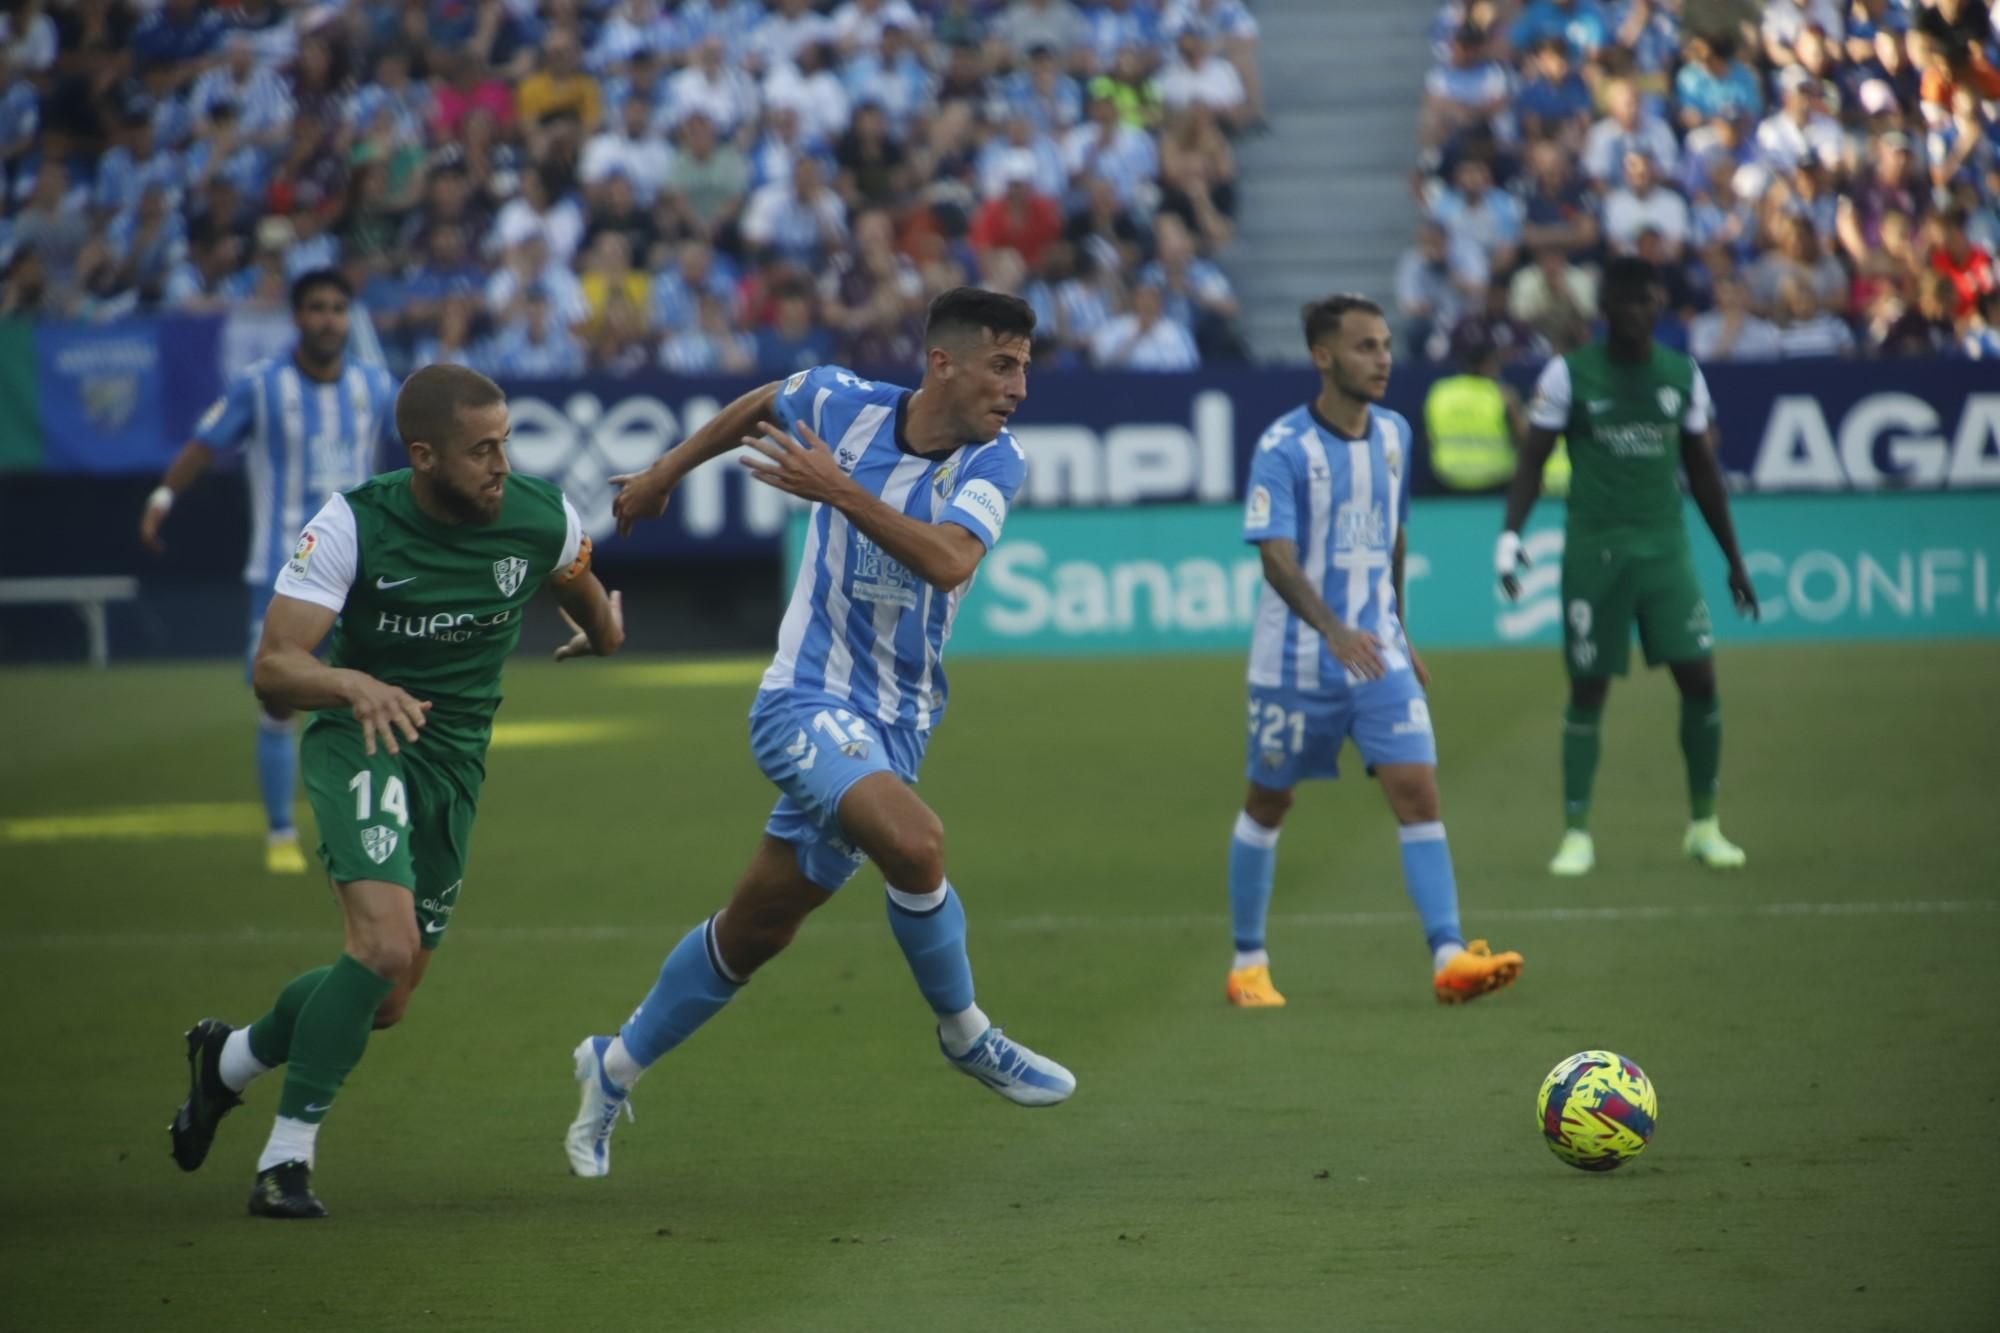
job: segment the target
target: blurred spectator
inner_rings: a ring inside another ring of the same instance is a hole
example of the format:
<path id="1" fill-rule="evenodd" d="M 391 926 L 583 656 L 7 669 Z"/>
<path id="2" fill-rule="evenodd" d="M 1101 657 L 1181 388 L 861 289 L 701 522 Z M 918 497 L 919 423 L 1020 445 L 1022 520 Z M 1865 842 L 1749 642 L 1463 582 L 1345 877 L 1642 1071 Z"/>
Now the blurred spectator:
<path id="1" fill-rule="evenodd" d="M 210 224 L 193 229 L 188 242 L 187 254 L 166 277 L 161 303 L 166 309 L 188 313 L 211 313 L 226 309 L 221 286 L 241 262 L 242 248 L 240 239 L 228 230 Z"/>
<path id="2" fill-rule="evenodd" d="M 808 45 L 835 40 L 832 26 L 827 18 L 814 10 L 811 0 L 772 0 L 767 13 L 752 30 L 748 40 L 749 52 L 756 66 L 766 72 L 795 59 L 799 51 Z"/>
<path id="3" fill-rule="evenodd" d="M 871 210 L 855 218 L 853 250 L 837 256 L 820 283 L 822 318 L 836 336 L 837 358 L 845 365 L 874 369 L 906 368 L 920 361 L 925 301 L 922 279 L 913 264 L 896 250 L 893 221 L 885 211 Z"/>
<path id="4" fill-rule="evenodd" d="M 909 155 L 903 143 L 891 136 L 886 115 L 879 104 L 865 101 L 857 106 L 850 128 L 835 147 L 834 157 L 838 167 L 837 188 L 851 212 L 865 207 L 889 207 L 907 195 L 910 185 Z"/>
<path id="5" fill-rule="evenodd" d="M 776 312 L 772 323 L 756 333 L 756 366 L 760 374 L 781 376 L 831 361 L 833 351 L 832 340 L 815 318 L 814 302 L 810 288 L 800 283 L 776 291 Z"/>
<path id="6" fill-rule="evenodd" d="M 1870 328 L 1871 352 L 1879 356 L 1899 358 L 1933 356 L 1953 350 L 1958 340 L 1953 312 L 1956 293 L 1950 278 L 1927 274 L 1917 282 L 1917 301 L 1900 309 L 1900 313 L 1882 329 Z"/>
<path id="7" fill-rule="evenodd" d="M 1551 353 L 1550 343 L 1538 333 L 1509 312 L 1510 284 L 1505 277 L 1496 275 L 1487 283 L 1480 300 L 1444 335 L 1434 335 L 1430 348 L 1433 359 L 1442 360 L 1450 356 L 1452 347 L 1489 345 L 1496 349 L 1503 365 L 1525 368 L 1545 361 Z"/>
<path id="8" fill-rule="evenodd" d="M 1622 79 L 1611 82 L 1604 91 L 1606 116 L 1592 126 L 1586 138 L 1582 159 L 1586 173 L 1597 183 L 1609 187 L 1620 184 L 1620 173 L 1629 153 L 1639 152 L 1663 171 L 1671 174 L 1679 159 L 1679 143 L 1666 121 L 1643 110 L 1637 88 L 1630 80 Z"/>
<path id="9" fill-rule="evenodd" d="M 699 234 L 712 239 L 727 225 L 733 222 L 746 200 L 751 172 L 747 161 L 734 145 L 720 141 L 709 118 L 697 112 L 681 122 L 677 132 L 677 146 L 663 182 L 671 197 L 675 214 L 686 219 Z"/>
<path id="10" fill-rule="evenodd" d="M 31 282 L 49 282 L 60 288 L 72 275 L 82 251 L 93 233 L 88 212 L 74 207 L 69 199 L 70 179 L 67 167 L 59 161 L 45 161 L 39 169 L 31 196 L 14 221 L 13 243 L 17 250 L 32 250 L 36 272 Z"/>
<path id="11" fill-rule="evenodd" d="M 505 321 L 484 355 L 496 374 L 529 378 L 549 378 L 580 375 L 587 369 L 587 359 L 583 345 L 553 313 L 549 294 L 539 285 L 528 286 L 519 304 L 519 313 Z"/>
<path id="12" fill-rule="evenodd" d="M 1505 67 L 1487 53 L 1487 33 L 1469 24 L 1458 29 L 1452 37 L 1450 63 L 1432 68 L 1427 77 L 1419 125 L 1419 142 L 1427 146 L 1440 144 L 1468 126 L 1488 124 L 1506 113 L 1511 87 Z"/>
<path id="13" fill-rule="evenodd" d="M 1875 166 L 1867 178 L 1842 198 L 1836 219 L 1840 242 L 1851 259 L 1857 261 L 1881 241 L 1882 222 L 1891 214 L 1914 218 L 1918 209 L 1910 141 L 1907 135 L 1894 131 L 1875 140 Z"/>
<path id="14" fill-rule="evenodd" d="M 1779 283 L 1775 310 L 1780 356 L 1788 358 L 1819 356 L 1850 355 L 1855 347 L 1853 335 L 1844 322 L 1825 312 L 1809 281 L 1799 274 L 1787 274 Z"/>
<path id="15" fill-rule="evenodd" d="M 1467 157 L 1459 162 L 1454 175 L 1454 188 L 1440 191 L 1431 202 L 1430 215 L 1447 229 L 1455 244 L 1474 245 L 1484 255 L 1491 271 L 1504 272 L 1512 269 L 1524 233 L 1519 200 L 1495 188 L 1490 165 L 1482 159 Z"/>
<path id="16" fill-rule="evenodd" d="M 1482 300 L 1490 272 L 1483 250 L 1471 242 L 1454 242 L 1444 226 L 1431 218 L 1419 223 L 1417 243 L 1400 258 L 1395 275 L 1396 306 L 1402 322 L 1401 335 L 1413 354 L 1419 356 L 1434 331 L 1448 331 L 1462 318 L 1470 303 Z"/>
<path id="17" fill-rule="evenodd" d="M 145 80 L 148 91 L 156 97 L 175 95 L 202 74 L 221 45 L 227 30 L 227 22 L 218 10 L 201 5 L 198 0 L 165 0 L 141 20 L 131 34 L 132 70 Z"/>
<path id="18" fill-rule="evenodd" d="M 1263 101 L 1259 63 L 1260 28 L 1246 0 L 1168 0 L 1160 26 L 1161 33 L 1168 39 L 1177 39 L 1181 32 L 1191 29 L 1202 31 L 1220 44 L 1223 55 L 1238 72 L 1246 92 L 1249 116 L 1253 122 L 1262 120 Z M 1140 41 L 1147 40 L 1142 29 Z"/>
<path id="19" fill-rule="evenodd" d="M 1931 268 L 1951 285 L 1951 312 L 1955 318 L 1964 318 L 1974 313 L 2000 286 L 1996 279 L 1994 258 L 1989 252 L 1974 245 L 1967 234 L 1967 216 L 1962 209 L 1954 208 L 1942 215 L 1943 242 L 1931 252 Z"/>
<path id="20" fill-rule="evenodd" d="M 515 96 L 515 111 L 524 125 L 535 128 L 558 114 L 573 114 L 586 132 L 595 132 L 602 118 L 601 89 L 597 79 L 582 69 L 579 42 L 574 30 L 556 29 L 541 47 L 537 70 L 519 83 Z"/>
<path id="21" fill-rule="evenodd" d="M 1094 96 L 1089 105 L 1089 120 L 1069 132 L 1062 149 L 1065 166 L 1072 181 L 1093 179 L 1107 182 L 1123 208 L 1134 207 L 1142 184 L 1152 179 L 1158 170 L 1158 153 L 1151 135 L 1121 120 L 1111 99 Z M 1035 261 L 1023 252 L 1031 265 Z"/>
<path id="22" fill-rule="evenodd" d="M 1203 245 L 1213 250 L 1227 245 L 1233 236 L 1237 201 L 1234 151 L 1216 123 L 1212 110 L 1198 103 L 1168 120 L 1159 142 L 1160 213 L 1178 216 L 1198 233 Z"/>
<path id="23" fill-rule="evenodd" d="M 1594 105 L 1590 89 L 1572 63 L 1570 44 L 1561 36 L 1549 36 L 1535 46 L 1532 59 L 1533 74 L 1513 100 L 1520 117 L 1522 132 L 1533 140 L 1545 140 L 1554 135 L 1568 139 L 1588 127 Z M 1433 70 L 1432 79 L 1436 80 L 1438 72 Z"/>
<path id="24" fill-rule="evenodd" d="M 1562 245 L 1546 243 L 1529 248 L 1533 262 L 1521 267 L 1508 282 L 1508 314 L 1546 340 L 1559 355 L 1588 343 L 1597 314 L 1597 284 L 1590 272 L 1570 262 Z"/>
<path id="25" fill-rule="evenodd" d="M 562 194 L 563 185 L 552 168 L 528 171 L 520 181 L 520 194 L 501 209 L 494 222 L 490 245 L 499 250 L 511 250 L 532 234 L 542 237 L 554 262 L 566 265 L 573 260 L 581 243 L 585 219 L 577 205 Z"/>
<path id="26" fill-rule="evenodd" d="M 848 88 L 834 71 L 834 54 L 831 45 L 816 43 L 801 48 L 795 61 L 776 66 L 765 77 L 759 94 L 763 107 L 788 107 L 797 114 L 802 131 L 810 139 L 825 142 L 837 140 L 847 129 L 852 110 Z M 899 34 L 902 30 L 893 27 L 887 31 Z"/>
<path id="27" fill-rule="evenodd" d="M 1063 234 L 1063 219 L 1054 200 L 1035 191 L 1037 164 L 1032 153 L 1015 149 L 995 174 L 1003 192 L 985 200 L 972 222 L 969 240 L 975 251 L 996 248 L 1014 249 L 1030 267 L 1037 265 L 1044 249 Z"/>
<path id="28" fill-rule="evenodd" d="M 1214 264 L 1198 256 L 1192 234 L 1177 216 L 1166 214 L 1155 219 L 1156 259 L 1139 273 L 1138 283 L 1159 288 L 1166 315 L 1192 334 L 1204 363 L 1247 361 L 1248 353 L 1236 325 L 1239 307 L 1228 277 Z"/>
<path id="29" fill-rule="evenodd" d="M 1614 254 L 1633 254 L 1639 234 L 1650 230 L 1662 237 L 1667 257 L 1678 260 L 1692 230 L 1688 203 L 1671 188 L 1658 183 L 1653 162 L 1639 151 L 1627 153 L 1622 172 L 1625 183 L 1605 196 L 1603 226 L 1606 243 Z"/>
<path id="30" fill-rule="evenodd" d="M 1036 48 L 1070 51 L 1087 46 L 1091 34 L 1081 14 L 1069 0 L 1013 0 L 992 25 L 991 36 L 1010 49 L 1015 58 L 1025 58 Z"/>
<path id="31" fill-rule="evenodd" d="M 819 159 L 809 155 L 797 159 L 790 180 L 774 181 L 753 192 L 744 211 L 742 231 L 745 242 L 756 249 L 773 251 L 793 262 L 812 269 L 825 254 L 841 246 L 846 238 L 846 209 L 838 194 L 826 185 Z"/>
<path id="32" fill-rule="evenodd" d="M 1766 58 L 1773 66 L 1786 67 L 1795 62 L 1794 45 L 1800 34 L 1809 27 L 1816 28 L 1840 42 L 1844 37 L 1844 27 L 1839 5 L 1833 0 L 1766 0 L 1760 28 Z"/>
<path id="33" fill-rule="evenodd" d="M 1975 360 L 2000 360 L 2000 292 L 1987 298 L 1981 310 L 1961 323 L 1962 331 L 1959 350 L 1962 355 Z"/>
<path id="34" fill-rule="evenodd" d="M 1122 122 L 1140 129 L 1150 129 L 1159 122 L 1163 113 L 1163 98 L 1160 82 L 1152 75 L 1157 63 L 1146 49 L 1128 46 L 1120 49 L 1111 70 L 1092 79 L 1087 90 L 1091 98 L 1109 98 Z"/>
<path id="35" fill-rule="evenodd" d="M 1556 142 L 1545 140 L 1531 144 L 1528 155 L 1528 179 L 1525 192 L 1522 239 L 1529 247 L 1556 246 L 1573 259 L 1597 247 L 1600 229 L 1587 191 L 1573 176 L 1570 158 Z"/>
<path id="36" fill-rule="evenodd" d="M 1689 352 L 1699 362 L 1726 360 L 1759 361 L 1778 359 L 1782 351 L 1777 328 L 1751 310 L 1749 289 L 1734 275 L 1717 278 L 1714 285 L 1714 307 L 1708 312 L 1697 316 L 1691 323 L 1689 333 Z"/>
<path id="37" fill-rule="evenodd" d="M 1111 319 L 1099 328 L 1090 341 L 1093 363 L 1101 369 L 1165 372 L 1193 370 L 1201 364 L 1197 346 L 1187 330 L 1165 315 L 1163 294 L 1157 286 L 1143 282 L 1133 289 L 1130 312 Z"/>
<path id="38" fill-rule="evenodd" d="M 478 60 L 464 52 L 445 52 L 438 59 L 446 80 L 435 96 L 436 132 L 441 140 L 449 141 L 458 137 L 468 117 L 479 111 L 484 111 L 496 127 L 510 126 L 515 118 L 515 99 L 504 82 L 490 76 Z"/>
<path id="39" fill-rule="evenodd" d="M 1024 117 L 1042 134 L 1060 134 L 1079 122 L 1084 112 L 1084 91 L 1076 80 L 1062 70 L 1055 48 L 1044 45 L 1030 49 L 1026 70 L 1017 70 L 1003 85 L 1001 94 L 1012 114 Z"/>
<path id="40" fill-rule="evenodd" d="M 1066 193 L 1071 172 L 1065 165 L 1065 154 L 1054 140 L 1036 130 L 1026 115 L 1016 114 L 1008 118 L 1002 135 L 989 139 L 978 158 L 978 177 L 980 193 L 988 198 L 1002 193 L 1006 184 L 1001 174 L 1002 168 L 1018 160 L 1024 151 L 1034 159 L 1035 173 L 1030 183 L 1036 193 L 1059 199 Z"/>
<path id="41" fill-rule="evenodd" d="M 1838 166 L 1844 143 L 1838 123 L 1824 111 L 1824 86 L 1804 70 L 1793 65 L 1780 75 L 1778 82 L 1782 98 L 1780 108 L 1760 122 L 1755 139 L 1760 162 L 1774 171 L 1789 172 L 1810 157 L 1830 166 Z"/>
<path id="42" fill-rule="evenodd" d="M 1761 118 L 1763 111 L 1763 92 L 1755 72 L 1735 58 L 1735 42 L 1726 34 L 1710 37 L 1695 33 L 1688 41 L 1686 61 L 1676 78 L 1675 87 L 1682 125 L 1690 129 L 1710 120 L 1734 121 Z"/>
<path id="43" fill-rule="evenodd" d="M 1522 8 L 1510 31 L 1511 44 L 1517 49 L 1526 50 L 1549 38 L 1561 38 L 1579 57 L 1597 51 L 1607 40 L 1610 32 L 1602 10 L 1595 0 L 1530 0 Z"/>
<path id="44" fill-rule="evenodd" d="M 436 332 L 419 337 L 413 348 L 412 361 L 417 365 L 452 364 L 483 371 L 488 363 L 477 339 L 478 307 L 474 299 L 464 294 L 455 294 L 442 303 Z"/>
<path id="45" fill-rule="evenodd" d="M 1844 305 L 1848 283 L 1846 273 L 1838 261 L 1823 251 L 1814 232 L 1797 218 L 1783 213 L 1772 216 L 1764 234 L 1762 251 L 1745 273 L 1755 304 L 1761 310 L 1776 311 L 1782 303 L 1782 289 L 1786 282 L 1794 280 L 1804 285 L 1818 306 L 1839 310 Z"/>
<path id="46" fill-rule="evenodd" d="M 620 109 L 616 125 L 588 139 L 579 168 L 579 180 L 588 190 L 603 187 L 615 174 L 626 178 L 639 205 L 650 206 L 664 185 L 673 162 L 672 149 L 650 128 L 651 111 L 643 101 L 636 97 L 628 99 Z"/>
<path id="47" fill-rule="evenodd" d="M 1234 65 L 1213 51 L 1202 30 L 1191 26 L 1181 32 L 1175 43 L 1175 55 L 1159 75 L 1159 98 L 1168 111 L 1180 111 L 1197 102 L 1210 108 L 1224 127 L 1239 132 L 1254 119 L 1244 82 Z"/>
<path id="48" fill-rule="evenodd" d="M 662 368 L 684 375 L 723 374 L 747 374 L 756 370 L 758 347 L 755 338 L 734 328 L 729 319 L 727 302 L 722 298 L 706 293 L 699 297 L 697 313 L 692 322 L 669 328 L 660 345 L 659 362 Z"/>

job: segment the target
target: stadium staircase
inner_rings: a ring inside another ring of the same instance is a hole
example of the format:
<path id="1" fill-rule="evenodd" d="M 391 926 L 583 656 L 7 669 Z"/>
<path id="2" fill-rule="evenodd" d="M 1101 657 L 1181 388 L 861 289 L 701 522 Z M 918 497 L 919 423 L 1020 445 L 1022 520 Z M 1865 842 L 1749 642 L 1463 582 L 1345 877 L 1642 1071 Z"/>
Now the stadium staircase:
<path id="1" fill-rule="evenodd" d="M 1303 302 L 1335 290 L 1359 291 L 1388 303 L 1396 260 L 1413 241 L 1416 210 L 1407 182 L 1417 160 L 1416 121 L 1430 55 L 1425 34 L 1437 6 L 1415 0 L 1260 0 L 1255 8 L 1262 30 L 1260 61 L 1270 132 L 1238 142 L 1239 220 L 1237 239 L 1224 258 L 1243 307 L 1243 325 L 1258 361 L 1303 361 L 1297 313 Z"/>

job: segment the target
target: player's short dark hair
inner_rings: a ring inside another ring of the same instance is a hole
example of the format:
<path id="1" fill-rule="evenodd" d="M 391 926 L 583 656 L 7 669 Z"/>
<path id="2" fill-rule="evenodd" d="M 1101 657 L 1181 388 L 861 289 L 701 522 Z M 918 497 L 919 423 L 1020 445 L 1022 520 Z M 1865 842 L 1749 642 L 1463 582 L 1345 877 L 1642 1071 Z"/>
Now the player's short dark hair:
<path id="1" fill-rule="evenodd" d="M 406 444 L 422 442 L 439 448 L 455 436 L 461 411 L 486 407 L 505 401 L 505 394 L 497 383 L 479 372 L 461 366 L 441 363 L 422 367 L 409 376 L 398 393 L 394 407 L 396 430 Z"/>
<path id="2" fill-rule="evenodd" d="M 351 301 L 353 296 L 352 286 L 342 272 L 332 268 L 318 268 L 302 273 L 292 284 L 290 290 L 290 304 L 294 314 L 298 313 L 314 293 L 323 288 L 330 288 L 339 292 L 342 297 Z"/>
<path id="3" fill-rule="evenodd" d="M 925 334 L 925 348 L 960 335 L 984 331 L 1000 338 L 1032 339 L 1037 318 L 1032 307 L 1018 297 L 982 288 L 958 287 L 942 292 L 930 303 Z"/>
<path id="4" fill-rule="evenodd" d="M 1633 299 L 1649 295 L 1660 281 L 1654 264 L 1636 256 L 1622 256 L 1613 259 L 1605 267 L 1602 282 L 1602 292 L 1607 299 Z"/>
<path id="5" fill-rule="evenodd" d="M 1338 293 L 1306 304 L 1302 309 L 1301 316 L 1306 344 L 1309 350 L 1325 339 L 1337 334 L 1343 319 L 1347 314 L 1357 312 L 1381 317 L 1383 313 L 1381 306 L 1371 298 L 1355 293 Z"/>

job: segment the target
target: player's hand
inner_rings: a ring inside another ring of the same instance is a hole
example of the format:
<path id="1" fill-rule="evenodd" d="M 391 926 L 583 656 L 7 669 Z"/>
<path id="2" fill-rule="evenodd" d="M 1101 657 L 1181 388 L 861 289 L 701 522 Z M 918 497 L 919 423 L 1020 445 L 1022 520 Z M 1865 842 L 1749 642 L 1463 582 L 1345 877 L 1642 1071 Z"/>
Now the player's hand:
<path id="1" fill-rule="evenodd" d="M 1430 677 L 1426 666 L 1413 646 L 1406 644 L 1412 668 L 1419 685 L 1427 689 L 1430 684 Z"/>
<path id="2" fill-rule="evenodd" d="M 1496 543 L 1494 555 L 1494 570 L 1509 601 L 1517 599 L 1520 591 L 1518 572 L 1530 568 L 1532 563 L 1527 554 L 1519 534 L 1511 530 L 1503 531 Z"/>
<path id="3" fill-rule="evenodd" d="M 1731 568 L 1728 577 L 1728 586 L 1738 613 L 1747 616 L 1754 621 L 1761 619 L 1761 612 L 1758 600 L 1747 569 L 1739 563 Z"/>
<path id="4" fill-rule="evenodd" d="M 743 456 L 739 459 L 757 481 L 811 502 L 831 502 L 849 482 L 823 439 L 801 422 L 795 427 L 804 444 L 771 422 L 760 422 L 758 435 L 744 436 L 742 442 L 761 457 Z"/>
<path id="5" fill-rule="evenodd" d="M 400 752 L 397 736 L 399 730 L 407 743 L 416 743 L 420 729 L 425 725 L 431 702 L 418 700 L 400 688 L 356 672 L 349 687 L 353 715 L 362 727 L 365 755 L 375 755 L 378 735 L 389 754 L 396 755 Z"/>
<path id="6" fill-rule="evenodd" d="M 596 647 L 590 636 L 569 613 L 567 609 L 558 608 L 563 619 L 573 632 L 573 637 L 554 651 L 554 660 L 558 662 L 577 656 L 598 655 Z M 614 589 L 608 595 L 611 620 L 617 631 L 619 640 L 623 639 L 622 595 Z"/>
<path id="7" fill-rule="evenodd" d="M 1374 634 L 1337 624 L 1325 635 L 1330 650 L 1339 661 L 1350 670 L 1369 680 L 1382 678 L 1385 669 L 1381 657 L 1382 644 Z"/>
<path id="8" fill-rule="evenodd" d="M 612 502 L 619 537 L 629 536 L 637 522 L 659 518 L 665 513 L 673 487 L 671 482 L 656 465 L 638 473 L 611 476 L 608 481 L 621 489 Z"/>
<path id="9" fill-rule="evenodd" d="M 143 545 L 154 555 L 163 555 L 167 548 L 160 534 L 170 506 L 149 501 L 142 513 L 139 529 L 139 536 Z"/>

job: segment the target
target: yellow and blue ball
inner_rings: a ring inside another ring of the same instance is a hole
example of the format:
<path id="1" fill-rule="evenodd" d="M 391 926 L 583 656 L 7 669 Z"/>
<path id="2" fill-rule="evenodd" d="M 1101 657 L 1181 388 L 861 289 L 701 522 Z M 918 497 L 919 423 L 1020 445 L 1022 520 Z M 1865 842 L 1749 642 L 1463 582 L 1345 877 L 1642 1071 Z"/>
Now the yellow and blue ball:
<path id="1" fill-rule="evenodd" d="M 1593 1050 L 1573 1055 L 1556 1066 L 1542 1084 L 1537 1101 L 1537 1126 L 1551 1151 L 1562 1161 L 1581 1170 L 1603 1172 L 1622 1166 L 1643 1151 L 1653 1135 L 1658 1115 L 1657 1097 L 1650 1081 L 1636 1063 L 1611 1051 Z"/>

